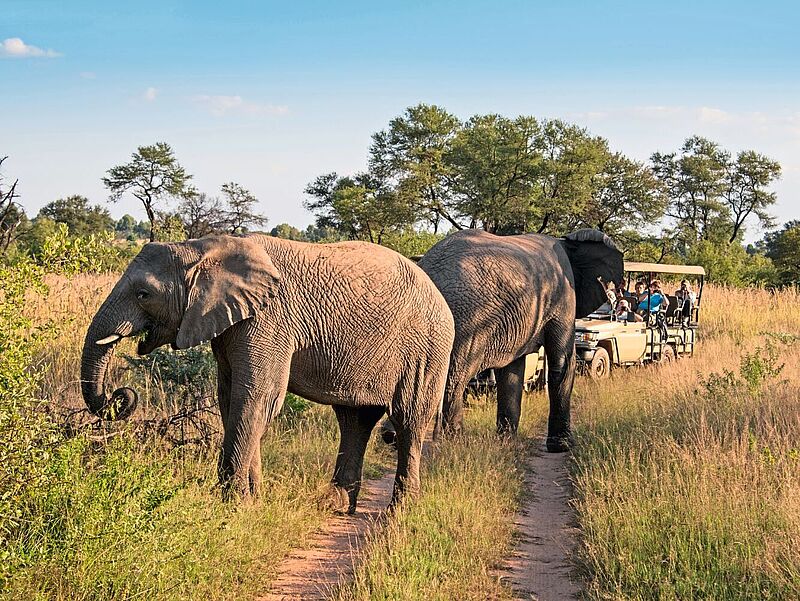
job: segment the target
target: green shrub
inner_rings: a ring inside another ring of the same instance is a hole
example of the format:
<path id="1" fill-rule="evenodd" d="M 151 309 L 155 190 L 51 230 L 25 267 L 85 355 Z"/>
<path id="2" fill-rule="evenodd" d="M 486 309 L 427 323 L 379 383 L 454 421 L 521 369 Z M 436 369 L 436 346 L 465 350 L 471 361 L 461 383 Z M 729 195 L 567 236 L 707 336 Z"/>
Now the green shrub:
<path id="1" fill-rule="evenodd" d="M 80 273 L 100 273 L 123 270 L 132 257 L 134 247 L 121 248 L 114 243 L 114 234 L 110 232 L 102 232 L 82 237 L 70 236 L 66 224 L 59 223 L 55 232 L 45 238 L 36 256 L 36 261 L 49 272 L 70 276 Z"/>
<path id="2" fill-rule="evenodd" d="M 13 266 L 0 266 L 0 567 L 0 586 L 3 581 L 6 569 L 15 562 L 14 550 L 8 544 L 28 518 L 25 508 L 25 501 L 30 491 L 40 490 L 49 483 L 51 476 L 48 465 L 51 460 L 52 449 L 60 438 L 48 420 L 37 409 L 39 402 L 35 395 L 42 373 L 42 367 L 32 364 L 37 351 L 53 330 L 51 324 L 36 328 L 24 312 L 26 291 L 44 293 L 43 269 L 28 260 L 22 260 Z"/>
<path id="3" fill-rule="evenodd" d="M 151 403 L 162 409 L 172 411 L 191 406 L 198 406 L 202 401 L 216 396 L 216 363 L 208 343 L 184 350 L 172 350 L 162 346 L 144 357 L 125 355 L 124 360 L 131 366 L 134 381 L 144 388 Z"/>

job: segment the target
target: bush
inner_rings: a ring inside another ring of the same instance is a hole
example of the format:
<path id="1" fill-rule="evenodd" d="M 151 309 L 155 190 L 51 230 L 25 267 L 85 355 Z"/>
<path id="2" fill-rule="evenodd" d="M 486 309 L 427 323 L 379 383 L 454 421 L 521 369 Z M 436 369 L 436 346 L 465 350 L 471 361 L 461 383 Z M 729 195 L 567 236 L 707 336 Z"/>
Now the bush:
<path id="1" fill-rule="evenodd" d="M 213 398 L 216 394 L 216 363 L 208 343 L 200 346 L 176 351 L 163 347 L 157 349 L 144 357 L 125 355 L 124 359 L 132 368 L 134 379 L 148 391 L 151 403 L 171 412 L 191 406 L 195 408 L 201 405 L 203 399 Z"/>
<path id="2" fill-rule="evenodd" d="M 0 586 L 5 576 L 5 571 L 18 559 L 8 543 L 27 519 L 25 506 L 31 491 L 39 491 L 48 484 L 51 474 L 48 468 L 53 448 L 60 439 L 50 422 L 37 409 L 39 402 L 34 396 L 42 376 L 42 368 L 34 364 L 34 357 L 44 341 L 48 340 L 53 330 L 52 324 L 36 327 L 24 313 L 26 291 L 46 293 L 42 269 L 28 260 L 22 260 L 15 265 L 0 267 L 0 400 L 0 520 L 0 567 Z"/>
<path id="3" fill-rule="evenodd" d="M 80 273 L 99 273 L 124 270 L 132 256 L 133 247 L 122 248 L 114 244 L 114 235 L 110 232 L 103 232 L 83 237 L 70 237 L 66 224 L 57 224 L 57 230 L 45 238 L 36 257 L 37 262 L 49 272 L 70 276 Z"/>

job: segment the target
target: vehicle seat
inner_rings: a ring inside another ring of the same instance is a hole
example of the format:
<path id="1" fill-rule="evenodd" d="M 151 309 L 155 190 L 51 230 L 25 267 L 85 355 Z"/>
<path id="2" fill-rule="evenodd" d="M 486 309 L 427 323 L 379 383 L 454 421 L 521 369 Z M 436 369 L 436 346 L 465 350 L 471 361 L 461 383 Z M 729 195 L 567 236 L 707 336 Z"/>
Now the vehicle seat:
<path id="1" fill-rule="evenodd" d="M 677 297 L 673 295 L 665 295 L 668 301 L 668 305 L 666 309 L 666 321 L 669 326 L 673 325 L 677 322 L 680 322 L 681 314 Z"/>

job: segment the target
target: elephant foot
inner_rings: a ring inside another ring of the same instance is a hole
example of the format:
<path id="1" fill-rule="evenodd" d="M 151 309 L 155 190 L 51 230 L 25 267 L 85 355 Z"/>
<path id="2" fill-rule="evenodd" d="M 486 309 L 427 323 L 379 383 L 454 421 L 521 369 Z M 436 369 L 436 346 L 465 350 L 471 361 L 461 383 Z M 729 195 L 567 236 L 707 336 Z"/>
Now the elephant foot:
<path id="1" fill-rule="evenodd" d="M 567 452 L 576 445 L 572 434 L 557 436 L 548 436 L 546 440 L 546 450 L 550 453 L 560 453 Z"/>
<path id="2" fill-rule="evenodd" d="M 227 503 L 246 505 L 253 504 L 258 497 L 251 492 L 250 483 L 242 480 L 225 482 L 221 485 L 222 497 L 223 501 Z"/>
<path id="3" fill-rule="evenodd" d="M 350 496 L 344 488 L 330 484 L 323 493 L 319 501 L 319 505 L 322 509 L 336 513 L 343 514 L 354 514 L 357 506 L 354 498 L 351 502 Z"/>

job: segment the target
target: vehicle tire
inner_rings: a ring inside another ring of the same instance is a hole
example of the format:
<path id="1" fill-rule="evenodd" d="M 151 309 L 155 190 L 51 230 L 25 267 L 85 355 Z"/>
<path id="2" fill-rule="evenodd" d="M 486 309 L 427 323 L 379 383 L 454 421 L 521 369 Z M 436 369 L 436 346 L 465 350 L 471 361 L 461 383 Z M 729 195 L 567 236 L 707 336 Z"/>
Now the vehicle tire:
<path id="1" fill-rule="evenodd" d="M 674 347 L 670 344 L 666 344 L 663 348 L 659 359 L 654 362 L 660 364 L 667 364 L 676 361 L 677 357 Z"/>
<path id="2" fill-rule="evenodd" d="M 596 350 L 592 359 L 588 365 L 588 374 L 592 380 L 602 380 L 609 377 L 611 369 L 610 359 L 607 350 L 599 346 Z"/>

